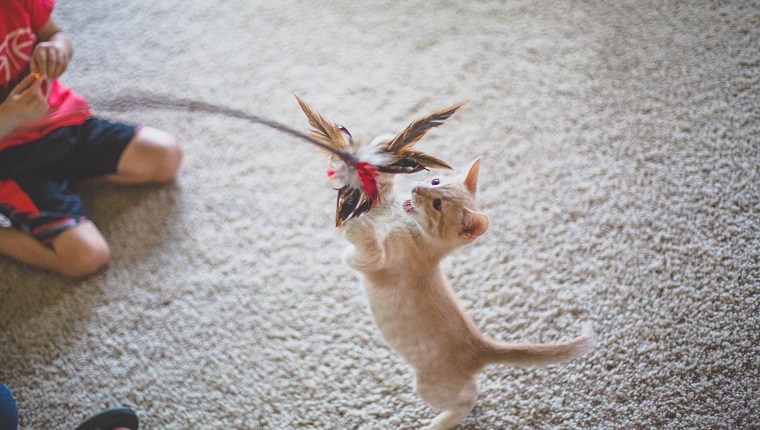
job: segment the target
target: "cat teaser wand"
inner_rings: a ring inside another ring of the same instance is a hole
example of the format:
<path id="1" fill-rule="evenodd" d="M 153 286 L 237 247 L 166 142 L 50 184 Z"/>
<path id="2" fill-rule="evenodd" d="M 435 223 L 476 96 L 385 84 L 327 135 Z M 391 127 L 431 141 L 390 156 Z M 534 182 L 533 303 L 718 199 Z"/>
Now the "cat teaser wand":
<path id="1" fill-rule="evenodd" d="M 330 166 L 327 172 L 338 191 L 335 222 L 338 227 L 342 226 L 346 221 L 369 211 L 380 200 L 379 181 L 381 173 L 394 174 L 413 173 L 430 168 L 451 168 L 448 164 L 437 158 L 410 148 L 431 129 L 437 127 L 464 106 L 466 101 L 432 113 L 411 123 L 406 129 L 391 139 L 372 146 L 356 142 L 345 127 L 329 121 L 296 95 L 297 99 L 311 126 L 311 136 L 323 144 L 318 146 L 331 152 Z"/>
<path id="2" fill-rule="evenodd" d="M 140 108 L 171 109 L 197 111 L 226 116 L 264 125 L 309 142 L 331 154 L 328 175 L 338 191 L 336 214 L 336 226 L 342 226 L 346 221 L 369 211 L 380 200 L 379 181 L 381 173 L 394 174 L 413 173 L 430 168 L 451 168 L 448 164 L 437 158 L 410 148 L 431 129 L 437 127 L 467 103 L 463 102 L 432 113 L 411 123 L 404 131 L 391 139 L 374 146 L 366 145 L 355 141 L 345 127 L 328 121 L 296 95 L 297 100 L 307 117 L 311 126 L 311 136 L 275 121 L 224 106 L 197 101 L 145 94 L 140 94 L 101 101 L 98 105 L 115 109 Z"/>

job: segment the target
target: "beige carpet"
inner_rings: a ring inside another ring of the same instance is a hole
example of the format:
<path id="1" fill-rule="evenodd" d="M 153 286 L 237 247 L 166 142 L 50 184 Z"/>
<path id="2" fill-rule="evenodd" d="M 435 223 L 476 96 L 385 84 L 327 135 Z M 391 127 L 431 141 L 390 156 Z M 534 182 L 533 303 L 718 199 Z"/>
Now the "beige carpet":
<path id="1" fill-rule="evenodd" d="M 760 174 L 760 8 L 756 2 L 582 1 L 535 2 L 531 1 L 263 1 L 109 0 L 94 2 L 61 1 L 54 16 L 75 40 L 75 58 L 63 80 L 91 99 L 100 115 L 158 126 L 181 137 L 187 158 L 177 184 L 161 187 L 109 188 L 84 191 L 88 210 L 112 246 L 113 260 L 106 270 L 84 281 L 68 280 L 0 258 L 0 379 L 13 388 L 21 411 L 22 429 L 70 429 L 85 416 L 109 406 L 128 405 L 139 411 L 145 429 L 412 429 L 436 414 L 414 395 L 407 366 L 385 346 L 372 322 L 357 277 L 339 260 L 345 243 L 332 227 L 334 194 L 326 182 L 324 161 L 310 145 L 257 125 L 190 112 L 104 109 L 94 102 L 138 90 L 217 103 L 263 115 L 305 131 L 308 126 L 292 94 L 296 93 L 357 136 L 396 132 L 418 116 L 467 98 L 469 106 L 423 139 L 418 147 L 460 167 L 482 155 L 480 201 L 493 224 L 480 241 L 445 260 L 447 272 L 469 312 L 484 332 L 509 341 L 557 341 L 577 335 L 582 320 L 591 319 L 599 335 L 597 348 L 586 358 L 544 370 L 490 367 L 481 377 L 481 397 L 460 429 L 750 429 L 760 423 Z"/>

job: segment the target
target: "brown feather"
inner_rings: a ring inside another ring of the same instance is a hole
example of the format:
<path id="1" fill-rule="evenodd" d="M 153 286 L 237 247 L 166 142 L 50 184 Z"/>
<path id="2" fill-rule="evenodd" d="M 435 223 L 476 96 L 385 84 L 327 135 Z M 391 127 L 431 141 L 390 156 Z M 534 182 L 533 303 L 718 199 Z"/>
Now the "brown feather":
<path id="1" fill-rule="evenodd" d="M 346 147 L 346 142 L 342 133 L 337 124 L 331 122 L 326 119 L 308 104 L 295 94 L 295 96 L 298 102 L 306 116 L 311 126 L 311 133 L 314 138 L 338 150 L 344 150 Z"/>
<path id="2" fill-rule="evenodd" d="M 351 190 L 347 187 L 344 187 L 338 190 L 335 218 L 336 227 L 341 226 L 353 211 L 353 207 L 351 207 L 350 201 L 353 196 L 354 200 L 358 197 L 357 194 L 360 190 Z"/>
<path id="3" fill-rule="evenodd" d="M 370 210 L 375 203 L 365 195 L 361 190 L 351 189 L 346 186 L 338 190 L 335 221 L 336 227 L 340 227 L 348 220 L 352 218 L 357 217 Z"/>
<path id="4" fill-rule="evenodd" d="M 424 153 L 420 151 L 410 150 L 409 149 L 401 151 L 400 156 L 405 159 L 409 159 L 417 162 L 427 168 L 438 168 L 453 169 L 446 162 L 428 154 Z"/>
<path id="5" fill-rule="evenodd" d="M 427 133 L 431 129 L 439 126 L 444 121 L 453 115 L 457 111 L 463 107 L 468 102 L 461 102 L 452 106 L 436 111 L 429 115 L 419 119 L 410 124 L 405 130 L 388 142 L 387 147 L 389 152 L 395 152 L 409 147 L 415 143 Z"/>

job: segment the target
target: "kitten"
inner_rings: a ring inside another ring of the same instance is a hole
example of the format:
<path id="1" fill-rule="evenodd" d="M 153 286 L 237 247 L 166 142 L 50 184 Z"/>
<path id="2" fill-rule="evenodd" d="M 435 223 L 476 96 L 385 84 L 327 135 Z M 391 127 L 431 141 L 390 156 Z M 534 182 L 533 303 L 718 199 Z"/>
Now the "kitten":
<path id="1" fill-rule="evenodd" d="M 457 248 L 470 243 L 487 231 L 490 218 L 478 211 L 475 199 L 480 162 L 479 158 L 473 163 L 464 179 L 457 181 L 435 178 L 413 188 L 411 198 L 401 203 L 393 198 L 392 175 L 383 175 L 383 201 L 367 214 L 348 221 L 344 230 L 346 239 L 353 245 L 347 250 L 346 259 L 350 266 L 362 273 L 372 313 L 379 329 L 385 339 L 414 369 L 416 376 L 416 392 L 431 406 L 442 411 L 425 429 L 449 429 L 460 423 L 473 408 L 477 395 L 477 374 L 486 364 L 503 363 L 519 366 L 542 366 L 565 361 L 584 355 L 593 348 L 594 340 L 590 326 L 585 327 L 582 336 L 557 344 L 516 344 L 502 343 L 482 334 L 462 308 L 445 278 L 439 264 L 444 257 Z"/>

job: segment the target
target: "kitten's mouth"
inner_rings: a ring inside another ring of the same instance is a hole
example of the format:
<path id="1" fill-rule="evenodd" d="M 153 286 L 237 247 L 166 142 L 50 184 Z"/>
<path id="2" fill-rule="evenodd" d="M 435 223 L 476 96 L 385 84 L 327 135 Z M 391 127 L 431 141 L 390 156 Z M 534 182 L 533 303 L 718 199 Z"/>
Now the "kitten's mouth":
<path id="1" fill-rule="evenodd" d="M 416 213 L 416 211 L 413 205 L 412 204 L 411 199 L 409 199 L 403 202 L 403 208 L 407 213 L 412 214 Z"/>

